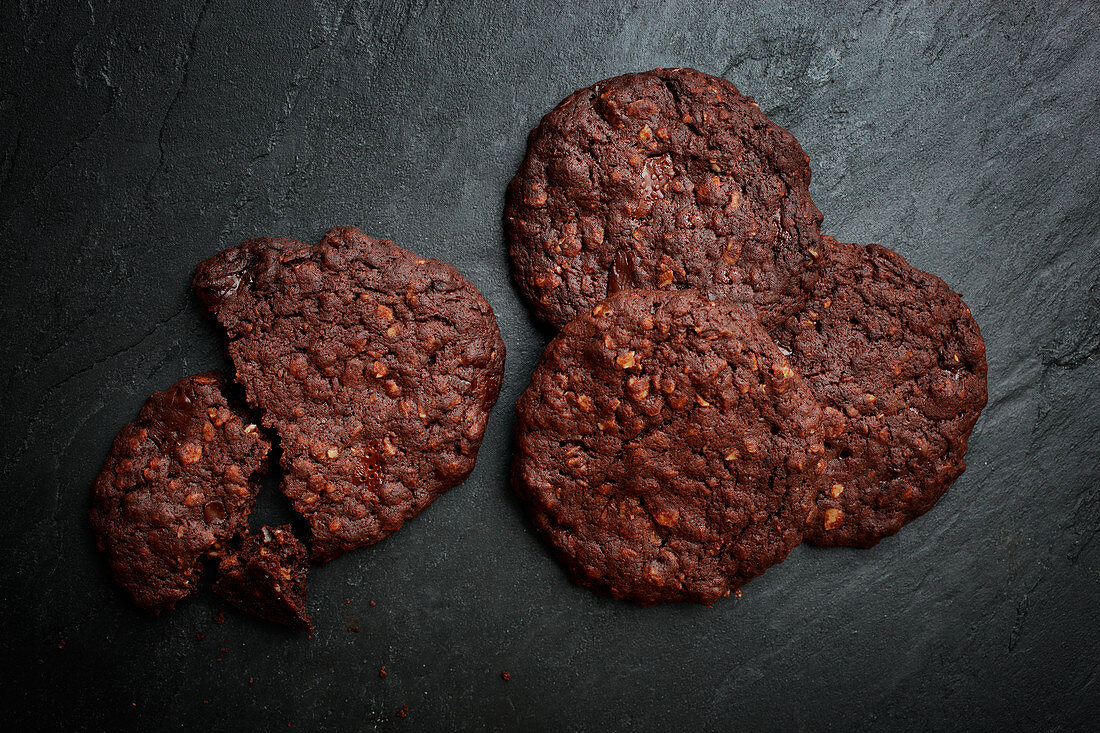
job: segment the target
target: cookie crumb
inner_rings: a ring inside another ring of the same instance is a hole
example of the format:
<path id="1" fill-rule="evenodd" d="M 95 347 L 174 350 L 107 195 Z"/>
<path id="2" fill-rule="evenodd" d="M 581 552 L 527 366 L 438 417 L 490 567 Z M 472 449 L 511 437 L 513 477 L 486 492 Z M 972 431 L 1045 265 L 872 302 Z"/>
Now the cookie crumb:
<path id="1" fill-rule="evenodd" d="M 407 717 L 408 711 L 408 705 L 403 705 L 397 712 L 397 717 L 402 718 Z"/>
<path id="2" fill-rule="evenodd" d="M 383 679 L 387 677 L 387 674 L 386 665 L 382 665 L 379 672 L 379 677 Z"/>
<path id="3" fill-rule="evenodd" d="M 376 605 L 376 603 L 372 600 L 368 602 L 370 607 L 375 607 Z"/>
<path id="4" fill-rule="evenodd" d="M 506 682 L 511 680 L 511 674 L 507 671 L 501 671 L 500 674 L 501 679 Z"/>

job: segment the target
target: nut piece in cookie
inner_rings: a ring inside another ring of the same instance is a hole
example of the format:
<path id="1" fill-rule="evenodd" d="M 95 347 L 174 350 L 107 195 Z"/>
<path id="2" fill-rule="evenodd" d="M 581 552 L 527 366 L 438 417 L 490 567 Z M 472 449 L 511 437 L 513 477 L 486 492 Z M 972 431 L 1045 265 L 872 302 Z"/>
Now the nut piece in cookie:
<path id="1" fill-rule="evenodd" d="M 153 394 L 143 406 L 136 421 L 125 426 L 116 437 L 92 491 L 91 523 L 100 549 L 106 554 L 113 577 L 129 592 L 138 606 L 155 613 L 172 608 L 195 589 L 204 557 L 219 556 L 226 542 L 245 524 L 259 489 L 252 476 L 265 471 L 270 444 L 243 410 L 229 403 L 224 393 L 224 378 L 215 371 L 182 379 L 166 391 Z"/>
<path id="2" fill-rule="evenodd" d="M 517 406 L 517 450 L 513 467 L 513 485 L 529 505 L 533 521 L 580 584 L 641 603 L 692 601 L 709 605 L 782 560 L 799 542 L 816 487 L 814 469 L 822 453 L 821 410 L 812 394 L 746 305 L 709 301 L 693 291 L 628 291 L 616 293 L 567 325 L 550 344 Z"/>
<path id="3" fill-rule="evenodd" d="M 798 317 L 773 330 L 776 340 L 790 351 L 790 359 L 827 410 L 826 459 L 821 462 L 822 482 L 806 535 L 813 544 L 870 547 L 931 508 L 963 470 L 969 435 L 987 399 L 985 344 L 967 305 L 939 278 L 910 266 L 903 257 L 879 245 L 859 246 L 825 238 L 826 264 L 812 300 Z"/>
<path id="4" fill-rule="evenodd" d="M 507 189 L 504 223 L 515 279 L 539 319 L 558 329 L 613 291 L 631 288 L 668 289 L 696 288 L 716 299 L 731 299 L 753 304 L 764 323 L 777 323 L 797 311 L 808 298 L 821 263 L 820 214 L 809 196 L 810 170 L 808 159 L 793 135 L 771 121 L 729 81 L 689 69 L 658 69 L 622 75 L 574 92 L 544 117 L 528 138 L 527 155 Z"/>
<path id="5" fill-rule="evenodd" d="M 346 551 L 383 539 L 470 474 L 502 379 L 504 348 L 490 305 L 473 286 L 450 264 L 422 258 L 386 240 L 370 237 L 355 228 L 332 229 L 317 246 L 286 239 L 254 239 L 213 256 L 199 266 L 192 285 L 229 336 L 228 352 L 250 404 L 263 410 L 264 424 L 277 430 L 281 443 L 284 478 L 281 489 L 310 523 L 313 558 L 326 562 Z"/>
<path id="6" fill-rule="evenodd" d="M 218 565 L 219 578 L 212 587 L 214 591 L 239 609 L 269 621 L 312 632 L 313 626 L 305 608 L 307 594 L 308 550 L 293 534 L 289 525 L 277 527 L 262 527 L 260 533 L 240 535 L 239 547 L 226 553 Z"/>

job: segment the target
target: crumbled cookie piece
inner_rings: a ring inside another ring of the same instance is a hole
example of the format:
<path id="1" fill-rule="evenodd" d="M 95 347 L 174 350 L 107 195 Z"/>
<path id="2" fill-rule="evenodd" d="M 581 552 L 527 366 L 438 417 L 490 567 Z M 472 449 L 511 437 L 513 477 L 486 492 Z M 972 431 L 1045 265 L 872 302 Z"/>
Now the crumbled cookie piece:
<path id="1" fill-rule="evenodd" d="M 239 545 L 224 556 L 218 567 L 219 578 L 212 587 L 214 591 L 239 609 L 269 621 L 312 632 L 313 626 L 305 608 L 307 596 L 308 550 L 293 534 L 289 524 L 278 527 L 262 527 L 259 533 L 239 536 Z"/>

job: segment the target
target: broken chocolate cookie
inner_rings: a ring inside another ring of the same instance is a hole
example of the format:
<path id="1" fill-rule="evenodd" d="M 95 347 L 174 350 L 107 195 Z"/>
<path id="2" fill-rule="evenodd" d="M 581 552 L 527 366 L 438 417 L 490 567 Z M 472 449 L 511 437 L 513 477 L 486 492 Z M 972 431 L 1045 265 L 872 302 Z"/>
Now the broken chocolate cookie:
<path id="1" fill-rule="evenodd" d="M 286 239 L 257 238 L 215 255 L 199 266 L 192 285 L 229 336 L 228 351 L 250 404 L 263 410 L 264 424 L 275 429 L 281 441 L 284 492 L 310 523 L 313 557 L 326 562 L 346 551 L 381 540 L 470 474 L 502 379 L 504 348 L 490 305 L 466 278 L 449 264 L 419 257 L 388 240 L 371 238 L 353 227 L 330 230 L 317 246 Z"/>

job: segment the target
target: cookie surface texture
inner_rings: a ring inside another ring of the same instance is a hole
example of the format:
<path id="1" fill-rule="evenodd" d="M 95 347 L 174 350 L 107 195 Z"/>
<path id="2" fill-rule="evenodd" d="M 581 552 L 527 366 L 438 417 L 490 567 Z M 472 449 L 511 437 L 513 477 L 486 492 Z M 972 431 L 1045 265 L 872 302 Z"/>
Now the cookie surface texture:
<path id="1" fill-rule="evenodd" d="M 229 403 L 223 391 L 224 377 L 214 372 L 187 377 L 163 392 L 154 393 L 144 404 L 136 421 L 125 426 L 117 435 L 92 490 L 91 522 L 100 550 L 105 552 L 112 575 L 130 594 L 138 606 L 155 613 L 170 609 L 194 590 L 202 569 L 202 558 L 219 555 L 230 538 L 246 524 L 260 486 L 251 479 L 266 469 L 270 444 L 244 411 Z"/>
<path id="2" fill-rule="evenodd" d="M 387 240 L 371 238 L 355 228 L 332 229 L 317 246 L 286 239 L 256 238 L 212 257 L 198 267 L 193 286 L 229 336 L 228 352 L 251 405 L 261 408 L 265 425 L 273 427 L 280 438 L 284 493 L 310 523 L 313 558 L 324 561 L 387 536 L 470 474 L 502 379 L 504 349 L 490 305 L 453 266 L 420 257 Z"/>
<path id="3" fill-rule="evenodd" d="M 815 544 L 869 547 L 930 509 L 965 468 L 964 458 L 970 433 L 987 399 L 985 347 L 978 326 L 963 300 L 937 277 L 910 266 L 903 257 L 883 247 L 841 243 L 825 237 L 826 265 L 813 299 L 800 316 L 772 334 L 790 353 L 790 359 L 825 407 L 827 427 L 825 478 L 808 526 L 807 539 Z"/>
<path id="4" fill-rule="evenodd" d="M 810 169 L 807 157 L 791 133 L 767 119 L 755 103 L 728 81 L 688 69 L 657 69 L 612 78 L 573 93 L 546 115 L 529 136 L 526 157 L 507 190 L 504 223 L 515 279 L 539 319 L 558 329 L 611 292 L 626 288 L 661 289 L 696 288 L 714 298 L 751 302 L 765 323 L 778 322 L 799 309 L 808 298 L 823 256 L 819 244 L 821 215 L 809 197 Z"/>
<path id="5" fill-rule="evenodd" d="M 745 305 L 709 301 L 693 291 L 632 291 L 615 294 L 569 324 L 550 344 L 517 406 L 517 452 L 513 469 L 514 487 L 528 501 L 534 522 L 580 584 L 642 603 L 690 601 L 710 604 L 783 559 L 798 542 L 814 495 L 813 470 L 821 453 L 819 404 Z"/>

